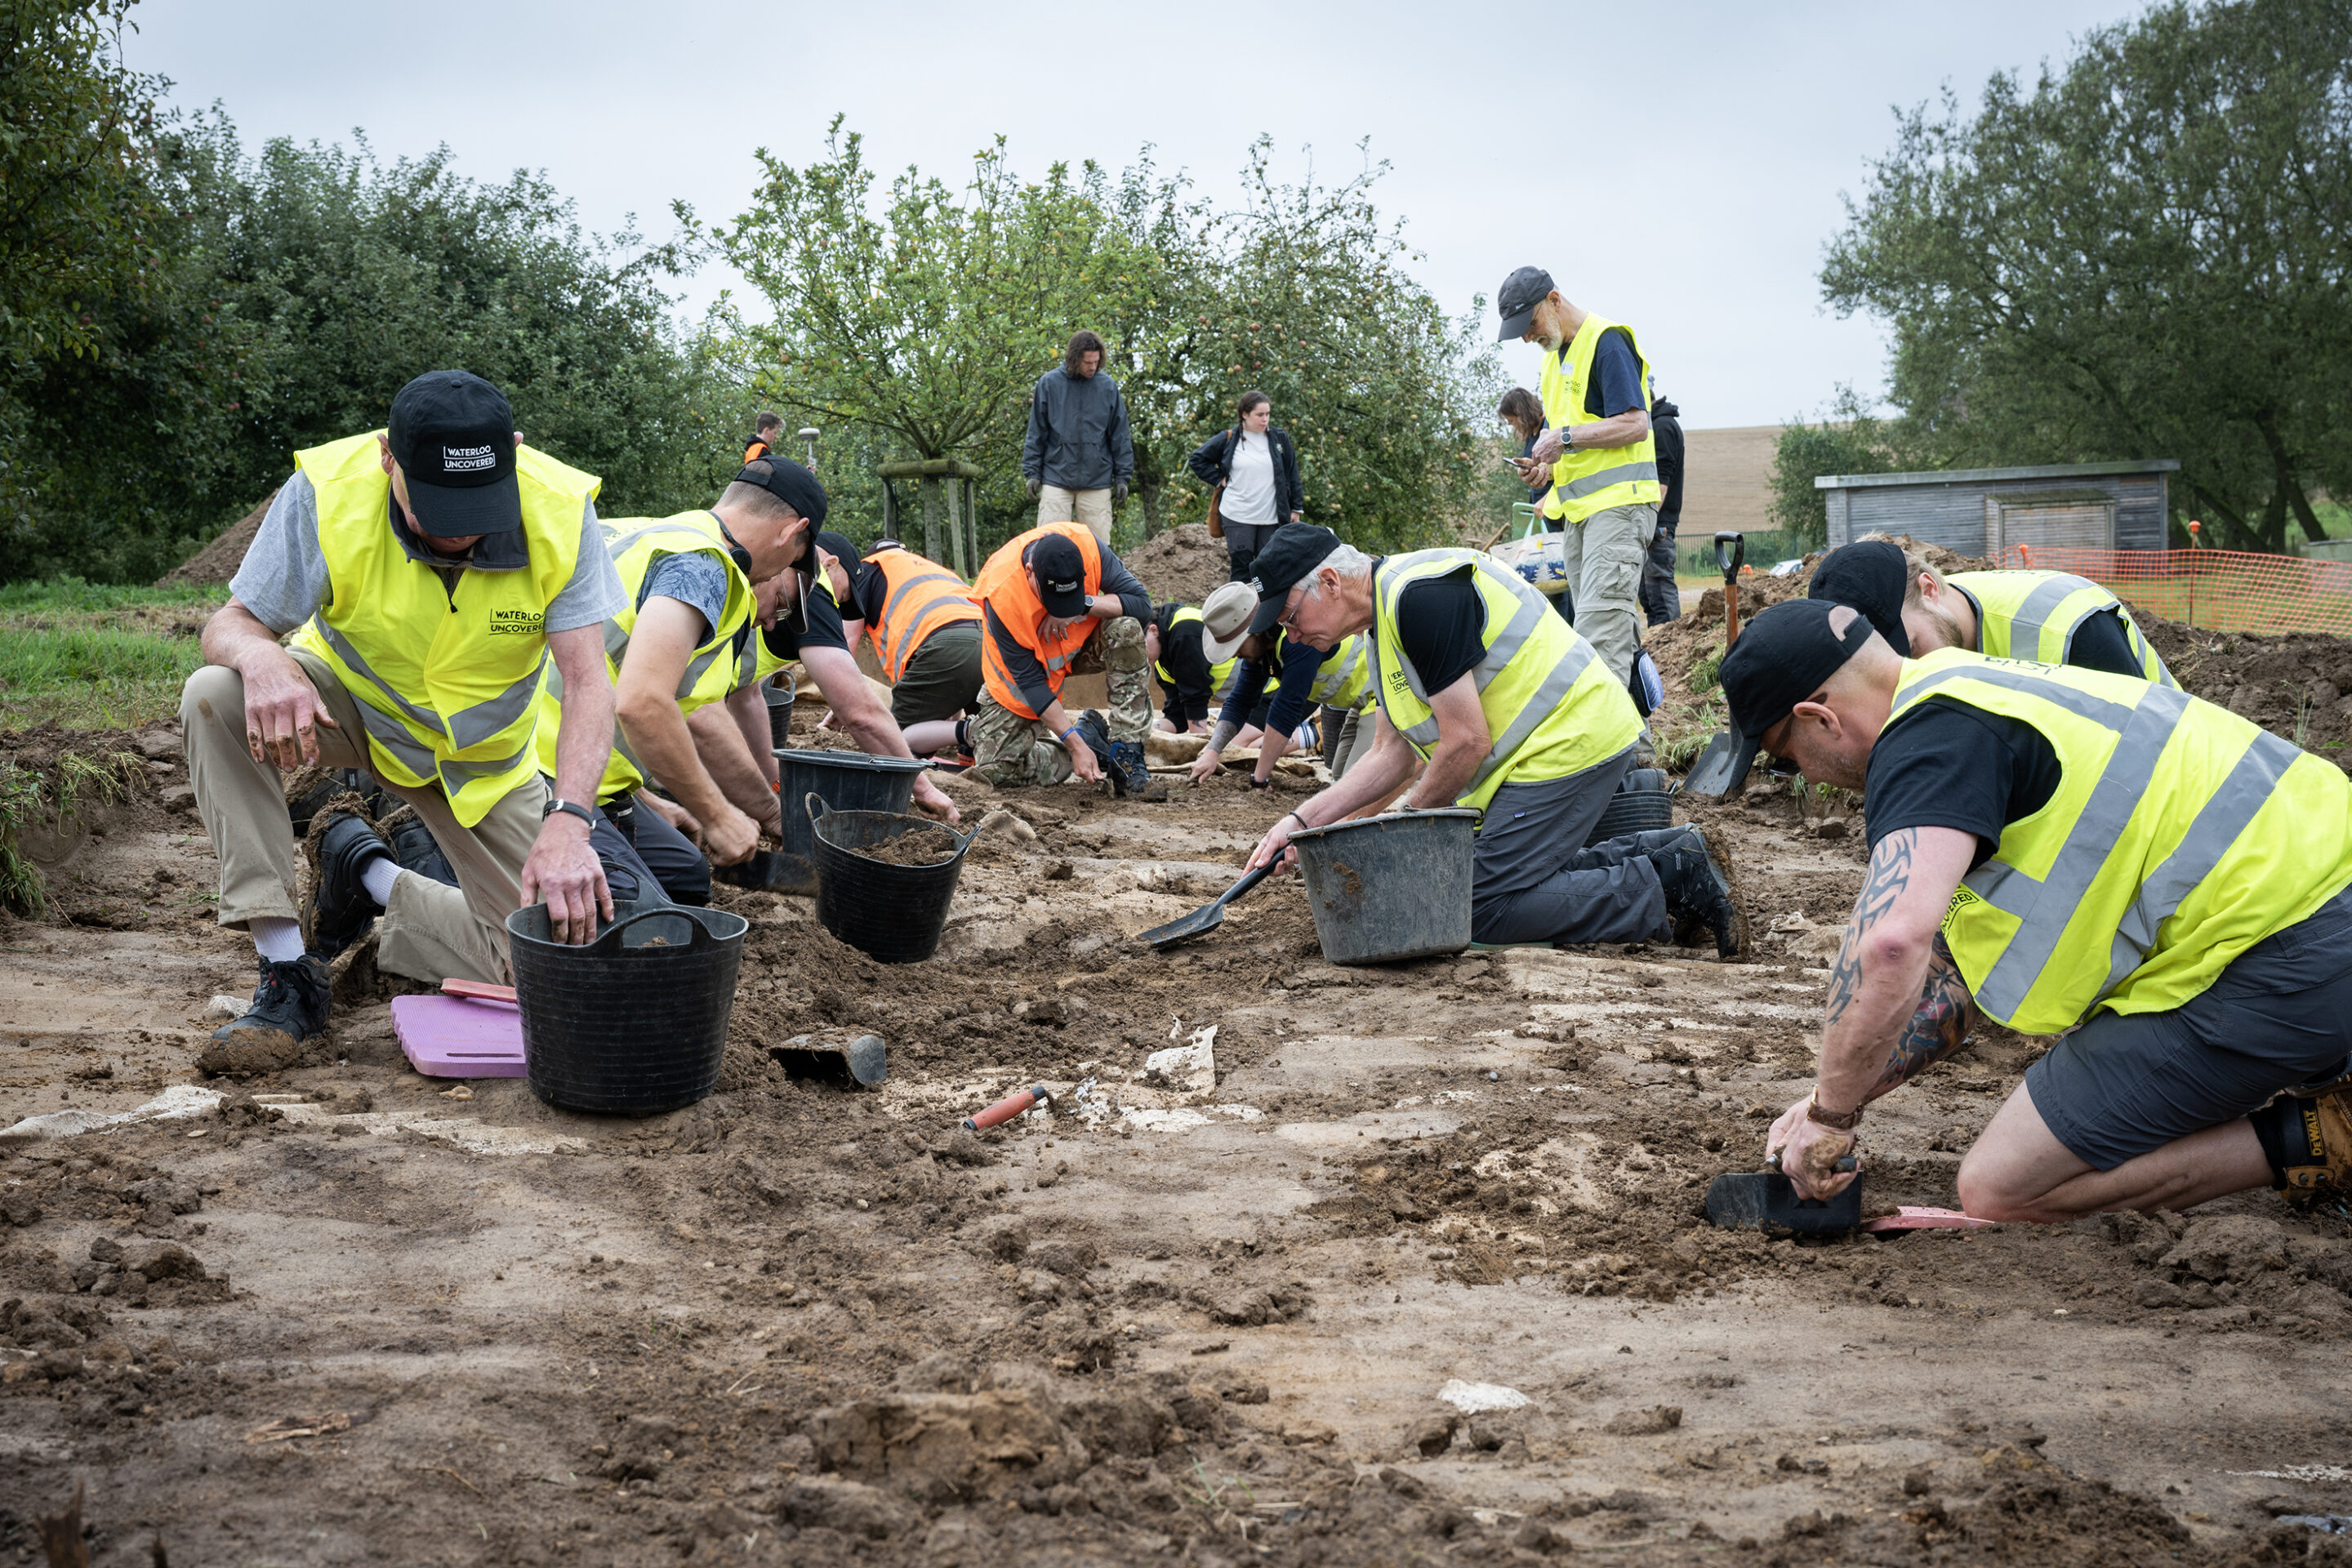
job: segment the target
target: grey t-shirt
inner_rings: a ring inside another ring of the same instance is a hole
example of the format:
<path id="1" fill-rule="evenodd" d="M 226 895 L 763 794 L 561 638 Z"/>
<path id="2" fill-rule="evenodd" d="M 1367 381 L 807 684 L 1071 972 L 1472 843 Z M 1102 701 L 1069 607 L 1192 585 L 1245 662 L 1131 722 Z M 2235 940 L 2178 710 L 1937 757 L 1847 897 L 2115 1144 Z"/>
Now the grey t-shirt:
<path id="1" fill-rule="evenodd" d="M 704 620 L 699 637 L 706 640 L 723 615 L 730 587 L 727 569 L 706 553 L 693 552 L 666 556 L 646 574 L 635 605 L 641 612 L 647 598 L 659 595 L 676 600 L 698 612 Z"/>
<path id="2" fill-rule="evenodd" d="M 280 637 L 303 624 L 328 600 L 332 585 L 320 543 L 316 495 L 308 476 L 297 470 L 280 489 L 229 586 L 236 600 Z M 582 534 L 574 573 L 548 607 L 545 627 L 551 633 L 602 623 L 621 607 L 625 599 L 616 571 L 606 550 L 591 498 L 583 508 Z"/>

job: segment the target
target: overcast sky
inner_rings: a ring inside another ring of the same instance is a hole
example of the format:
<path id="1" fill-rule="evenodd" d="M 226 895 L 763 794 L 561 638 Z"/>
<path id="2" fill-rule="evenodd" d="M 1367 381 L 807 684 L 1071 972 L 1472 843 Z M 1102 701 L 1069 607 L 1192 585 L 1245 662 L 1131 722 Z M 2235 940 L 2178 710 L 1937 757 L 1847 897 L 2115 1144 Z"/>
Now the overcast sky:
<path id="1" fill-rule="evenodd" d="M 955 181 L 971 153 L 1004 132 L 1016 170 L 1090 157 L 1118 168 L 1150 142 L 1162 169 L 1186 169 L 1213 197 L 1235 199 L 1247 142 L 1269 132 L 1285 175 L 1353 171 L 1360 140 L 1394 167 L 1377 193 L 1382 209 L 1406 216 L 1422 279 L 1456 313 L 1522 262 L 1546 266 L 1570 300 L 1637 326 L 1665 392 L 1694 427 L 1765 424 L 1819 411 L 1842 381 L 1874 394 L 1883 383 L 1884 338 L 1871 320 L 1840 321 L 1819 305 L 1821 249 L 1893 132 L 1890 107 L 1933 99 L 1946 83 L 1973 101 L 1989 73 L 2063 61 L 2079 33 L 2138 13 L 2130 0 L 1973 0 L 1973 4 L 1426 5 L 1361 2 L 1259 7 L 863 3 L 831 6 L 605 0 L 413 0 L 401 6 L 330 6 L 314 0 L 142 0 L 131 63 L 173 79 L 177 104 L 222 102 L 252 147 L 271 135 L 334 141 L 361 127 L 386 156 L 452 147 L 462 173 L 497 180 L 519 165 L 544 170 L 600 232 L 635 212 L 648 235 L 667 235 L 674 196 L 717 218 L 740 211 L 761 145 L 795 163 L 814 157 L 836 110 L 866 136 L 870 161 L 887 174 L 911 162 Z M 1532 386 L 1538 351 L 1513 344 L 1505 368 Z M 728 281 L 715 272 L 696 281 L 698 300 Z"/>

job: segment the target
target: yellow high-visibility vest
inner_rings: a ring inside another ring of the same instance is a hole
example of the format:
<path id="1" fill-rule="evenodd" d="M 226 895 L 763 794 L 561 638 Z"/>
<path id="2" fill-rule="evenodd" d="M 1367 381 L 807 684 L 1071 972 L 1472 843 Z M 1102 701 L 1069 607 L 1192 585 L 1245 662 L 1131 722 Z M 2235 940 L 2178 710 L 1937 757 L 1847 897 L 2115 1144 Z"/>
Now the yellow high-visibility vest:
<path id="1" fill-rule="evenodd" d="M 1364 634 L 1355 634 L 1342 639 L 1322 659 L 1308 694 L 1311 702 L 1349 711 L 1360 711 L 1371 705 L 1370 641 Z"/>
<path id="2" fill-rule="evenodd" d="M 2340 770 L 2221 708 L 2130 676 L 2004 660 L 1947 648 L 1903 663 L 1888 726 L 1932 696 L 2022 721 L 2050 741 L 2063 770 L 2057 791 L 2041 810 L 2004 828 L 1995 853 L 1956 890 L 1942 928 L 1957 965 L 1986 1015 L 2024 1034 L 2047 1035 L 2073 1026 L 2100 1006 L 2122 1014 L 2174 1010 L 2202 992 L 2249 946 L 2307 917 L 2352 881 L 2352 784 Z"/>
<path id="3" fill-rule="evenodd" d="M 1426 760 L 1434 753 L 1440 735 L 1425 683 L 1403 653 L 1396 617 L 1402 593 L 1416 583 L 1451 574 L 1469 574 L 1486 606 L 1485 655 L 1472 669 L 1490 739 L 1490 750 L 1455 804 L 1483 809 L 1504 784 L 1546 782 L 1591 768 L 1632 745 L 1643 727 L 1627 690 L 1538 592 L 1489 555 L 1464 549 L 1434 549 L 1385 558 L 1374 571 L 1375 619 L 1370 644 L 1377 700 L 1391 726 Z"/>
<path id="4" fill-rule="evenodd" d="M 298 452 L 295 461 L 316 492 L 320 544 L 331 584 L 329 601 L 295 634 L 294 645 L 319 657 L 354 697 L 366 731 L 372 772 L 408 789 L 437 784 L 459 823 L 469 827 L 537 772 L 534 739 L 541 686 L 549 670 L 545 612 L 573 575 L 585 510 L 602 482 L 525 445 L 515 452 L 528 563 L 512 571 L 436 565 L 411 557 L 390 522 L 390 475 L 382 465 L 376 432 Z"/>
<path id="5" fill-rule="evenodd" d="M 2066 664 L 2074 632 L 2094 615 L 2111 610 L 2121 620 L 2127 640 L 2148 681 L 2178 689 L 2178 683 L 2116 595 L 2088 579 L 2063 573 L 2019 570 L 1956 574 L 1944 580 L 1969 599 L 1978 617 L 1979 652 L 1992 658 L 2016 658 L 2048 664 Z"/>
<path id="6" fill-rule="evenodd" d="M 1552 469 L 1552 486 L 1541 501 L 1543 516 L 1574 524 L 1601 510 L 1642 502 L 1657 503 L 1662 498 L 1653 430 L 1635 442 L 1620 447 L 1565 448 Z M 1540 398 L 1548 427 L 1562 429 L 1600 421 L 1585 407 L 1593 362 L 1600 337 L 1610 330 L 1622 331 L 1636 357 L 1644 409 L 1649 405 L 1650 368 L 1631 326 L 1588 313 L 1574 338 L 1557 354 L 1548 355 L 1539 384 Z"/>
<path id="7" fill-rule="evenodd" d="M 1210 665 L 1210 689 L 1215 695 L 1229 682 L 1233 669 L 1239 661 L 1238 654 Z M 1179 625 L 1202 622 L 1203 616 L 1201 608 L 1186 605 L 1179 608 L 1171 618 L 1171 629 Z M 1165 661 L 1165 647 L 1162 659 L 1154 665 L 1154 672 L 1163 690 L 1172 694 L 1176 689 L 1175 678 Z"/>
<path id="8" fill-rule="evenodd" d="M 661 560 L 679 554 L 701 553 L 716 561 L 728 574 L 727 596 L 720 621 L 694 649 L 675 693 L 681 713 L 688 713 L 728 696 L 734 686 L 738 659 L 753 629 L 754 601 L 751 583 L 732 560 L 715 514 L 699 510 L 660 520 L 610 520 L 602 524 L 605 548 L 612 556 L 624 590 L 623 608 L 603 624 L 608 674 L 617 682 L 640 609 L 640 595 L 648 574 Z M 646 783 L 645 774 L 620 726 L 616 722 L 613 751 L 597 791 L 600 803 L 634 793 Z M 561 676 L 551 674 L 543 695 L 536 745 L 540 770 L 551 779 L 556 774 Z"/>

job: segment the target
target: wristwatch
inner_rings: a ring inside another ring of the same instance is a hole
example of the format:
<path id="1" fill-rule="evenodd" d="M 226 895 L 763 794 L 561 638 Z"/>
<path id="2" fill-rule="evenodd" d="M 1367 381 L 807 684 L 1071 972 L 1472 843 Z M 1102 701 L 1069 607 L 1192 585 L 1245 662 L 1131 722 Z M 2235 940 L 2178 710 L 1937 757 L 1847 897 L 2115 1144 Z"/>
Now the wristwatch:
<path id="1" fill-rule="evenodd" d="M 589 807 L 559 798 L 552 798 L 542 808 L 542 819 L 559 812 L 575 816 L 593 830 L 597 821 L 596 814 Z"/>
<path id="2" fill-rule="evenodd" d="M 1847 1112 L 1836 1113 L 1829 1111 L 1819 1104 L 1817 1089 L 1808 1096 L 1806 1110 L 1807 1119 L 1822 1125 L 1843 1131 L 1851 1131 L 1858 1125 L 1864 1115 L 1864 1107 L 1858 1106 Z"/>

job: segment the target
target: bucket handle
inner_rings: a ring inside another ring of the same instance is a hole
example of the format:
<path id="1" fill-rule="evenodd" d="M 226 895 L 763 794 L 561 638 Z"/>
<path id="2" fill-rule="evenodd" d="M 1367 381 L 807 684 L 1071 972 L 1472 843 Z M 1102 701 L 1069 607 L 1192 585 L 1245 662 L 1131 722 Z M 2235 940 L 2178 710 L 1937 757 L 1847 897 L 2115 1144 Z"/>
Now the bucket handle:
<path id="1" fill-rule="evenodd" d="M 622 950 L 622 935 L 631 927 L 642 921 L 661 915 L 680 915 L 687 921 L 692 934 L 685 952 L 696 952 L 718 945 L 719 941 L 690 912 L 665 899 L 619 916 L 582 952 L 606 957 Z"/>
<path id="2" fill-rule="evenodd" d="M 977 826 L 968 832 L 961 832 L 953 826 L 945 823 L 926 819 L 929 826 L 940 826 L 956 841 L 956 848 L 950 859 L 961 859 L 976 837 L 979 830 Z M 821 829 L 823 821 L 834 811 L 814 790 L 804 794 L 803 805 L 814 828 Z"/>

